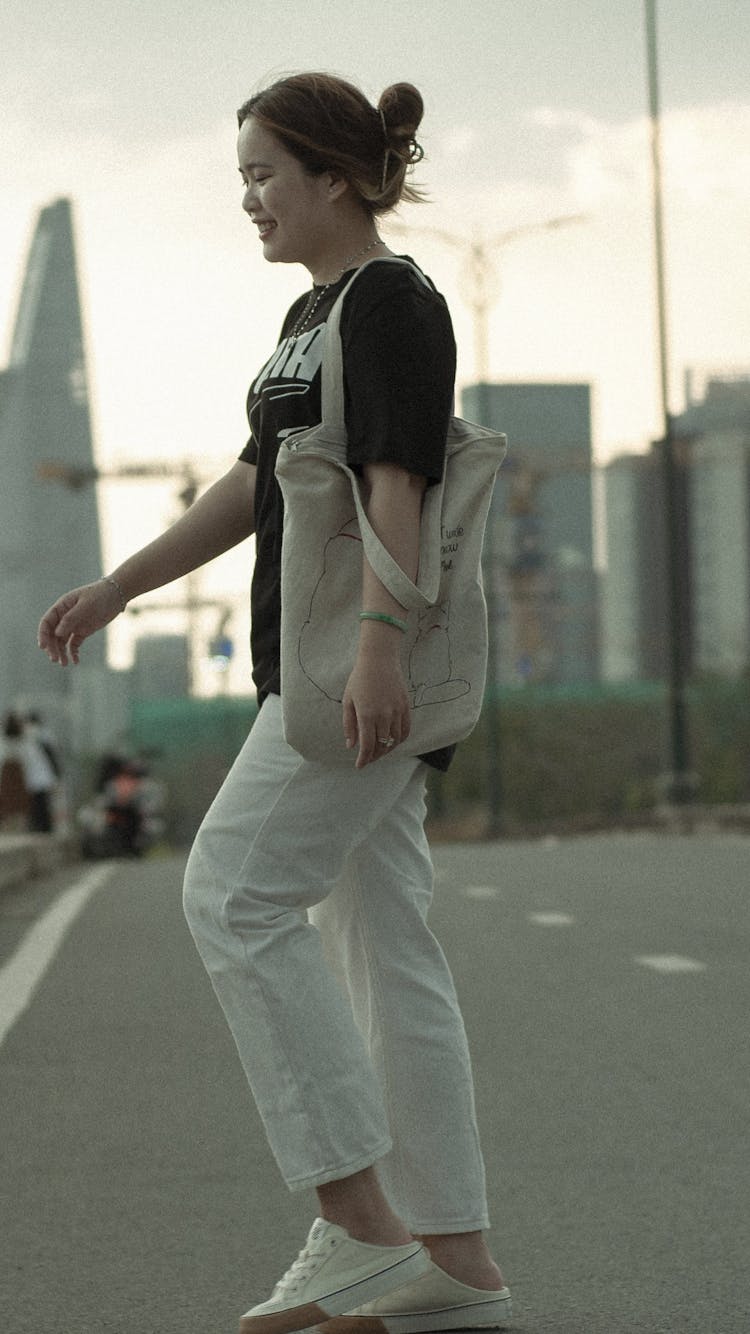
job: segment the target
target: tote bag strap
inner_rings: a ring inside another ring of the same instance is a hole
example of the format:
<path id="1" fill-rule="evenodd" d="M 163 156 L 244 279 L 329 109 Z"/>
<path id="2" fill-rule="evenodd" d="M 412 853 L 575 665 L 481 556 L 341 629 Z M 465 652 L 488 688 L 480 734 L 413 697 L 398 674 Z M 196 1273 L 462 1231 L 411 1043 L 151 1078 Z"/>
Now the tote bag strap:
<path id="1" fill-rule="evenodd" d="M 440 574 L 439 561 L 430 560 L 429 543 L 423 543 L 420 558 L 420 588 L 409 578 L 383 545 L 375 533 L 364 510 L 358 478 L 348 468 L 364 550 L 369 564 L 384 586 L 405 608 L 423 610 L 434 603 L 439 594 Z M 344 435 L 345 429 L 343 362 L 340 323 L 344 300 L 349 289 L 363 271 L 371 263 L 394 263 L 411 268 L 428 288 L 432 285 L 415 265 L 396 257 L 369 261 L 358 268 L 335 302 L 326 322 L 321 379 L 322 424 Z M 442 497 L 444 480 L 431 489 L 430 510 Z"/>
<path id="2" fill-rule="evenodd" d="M 438 597 L 440 581 L 440 562 L 431 562 L 433 569 L 427 568 L 429 543 L 421 543 L 419 570 L 420 587 L 412 581 L 389 553 L 374 531 L 365 512 L 360 493 L 359 480 L 352 474 L 351 479 L 353 496 L 355 503 L 364 552 L 371 568 L 382 584 L 401 605 L 409 610 L 423 610 L 434 604 Z M 440 545 L 433 544 L 437 553 Z"/>
<path id="3" fill-rule="evenodd" d="M 343 364 L 340 323 L 344 300 L 352 285 L 370 264 L 393 263 L 410 268 L 431 291 L 431 285 L 415 264 L 395 256 L 388 256 L 367 261 L 356 270 L 333 305 L 326 322 L 321 375 L 321 396 L 322 424 L 343 430 L 345 426 Z"/>

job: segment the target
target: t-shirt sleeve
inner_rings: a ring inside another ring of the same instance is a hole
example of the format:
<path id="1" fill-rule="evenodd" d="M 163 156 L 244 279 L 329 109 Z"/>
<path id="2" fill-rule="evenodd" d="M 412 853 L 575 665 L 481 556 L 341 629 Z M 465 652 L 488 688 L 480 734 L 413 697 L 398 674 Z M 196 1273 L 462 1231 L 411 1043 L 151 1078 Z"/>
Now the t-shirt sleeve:
<path id="1" fill-rule="evenodd" d="M 257 465 L 258 459 L 258 450 L 257 443 L 251 434 L 242 452 L 238 456 L 238 461 L 242 461 Z"/>
<path id="2" fill-rule="evenodd" d="M 374 272 L 380 266 L 373 266 L 372 275 L 380 281 L 352 287 L 352 304 L 342 325 L 342 343 L 344 356 L 345 404 L 349 465 L 357 471 L 366 463 L 382 462 L 395 463 L 433 483 L 442 479 L 447 429 L 452 410 L 456 360 L 455 344 L 449 312 L 443 298 L 423 284 L 415 274 L 398 270 L 387 278 Z"/>

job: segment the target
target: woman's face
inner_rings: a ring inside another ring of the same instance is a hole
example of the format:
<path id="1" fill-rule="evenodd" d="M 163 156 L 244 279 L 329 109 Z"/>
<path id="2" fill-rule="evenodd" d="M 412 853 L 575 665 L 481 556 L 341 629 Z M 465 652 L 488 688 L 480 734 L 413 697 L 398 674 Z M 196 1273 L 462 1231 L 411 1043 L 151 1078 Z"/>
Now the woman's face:
<path id="1" fill-rule="evenodd" d="M 331 205 L 340 192 L 329 174 L 314 176 L 308 173 L 301 164 L 281 143 L 275 135 L 249 116 L 240 128 L 238 139 L 239 170 L 246 187 L 242 205 L 257 227 L 265 258 L 270 262 L 300 262 L 314 272 L 321 256 L 330 245 L 333 216 Z"/>

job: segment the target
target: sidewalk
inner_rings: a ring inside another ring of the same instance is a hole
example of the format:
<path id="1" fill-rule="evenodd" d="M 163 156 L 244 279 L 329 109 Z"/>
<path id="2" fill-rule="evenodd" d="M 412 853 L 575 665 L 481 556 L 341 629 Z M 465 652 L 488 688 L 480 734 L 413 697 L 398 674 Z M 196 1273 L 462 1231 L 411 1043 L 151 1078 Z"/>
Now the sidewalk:
<path id="1" fill-rule="evenodd" d="M 68 834 L 53 835 L 20 833 L 14 834 L 0 834 L 0 893 L 31 878 L 48 873 L 66 862 L 74 860 L 77 855 L 76 841 Z"/>

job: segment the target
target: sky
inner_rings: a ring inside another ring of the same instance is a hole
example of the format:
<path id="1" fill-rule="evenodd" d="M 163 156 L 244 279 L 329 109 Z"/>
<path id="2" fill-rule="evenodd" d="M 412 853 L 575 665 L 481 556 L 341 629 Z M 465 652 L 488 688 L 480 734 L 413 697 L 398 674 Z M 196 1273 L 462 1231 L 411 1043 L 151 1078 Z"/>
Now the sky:
<path id="1" fill-rule="evenodd" d="M 0 157 L 0 320 L 4 321 L 0 362 L 7 358 L 20 277 L 37 209 L 63 194 L 74 200 L 98 466 L 190 457 L 209 481 L 228 467 L 246 442 L 246 388 L 275 343 L 284 311 L 310 280 L 301 267 L 267 265 L 244 213 L 236 165 L 236 107 L 272 78 L 303 69 L 327 69 L 357 82 L 375 103 L 386 84 L 405 79 L 419 86 L 427 109 L 419 136 L 426 153 L 415 179 L 429 190 L 431 202 L 399 211 L 410 238 L 383 227 L 394 248 L 414 254 L 450 301 L 459 349 L 458 387 L 474 378 L 474 347 L 460 252 L 423 231 L 447 229 L 462 243 L 529 226 L 529 233 L 497 250 L 497 294 L 490 325 L 490 379 L 590 381 L 594 392 L 594 437 L 597 459 L 643 449 L 660 428 L 643 0 L 472 0 L 471 4 L 354 0 L 179 0 L 68 0 L 52 24 L 48 8 L 21 0 L 4 0 L 0 22 L 0 91 L 4 110 Z M 681 410 L 685 367 L 707 373 L 750 368 L 750 6 L 743 0 L 658 0 L 671 409 Z M 109 569 L 177 515 L 176 486 L 108 481 L 99 486 Z M 206 597 L 227 593 L 239 606 L 235 638 L 245 644 L 251 552 L 244 548 L 217 561 L 202 576 Z M 113 662 L 127 662 L 133 622 L 121 617 L 109 639 Z M 247 678 L 248 662 L 241 651 L 231 677 L 233 690 Z M 549 219 L 581 215 L 581 220 L 556 230 L 537 227 Z"/>

